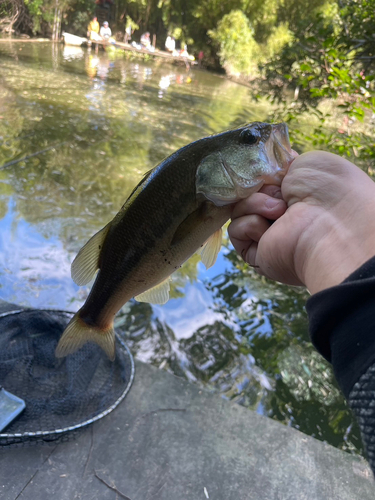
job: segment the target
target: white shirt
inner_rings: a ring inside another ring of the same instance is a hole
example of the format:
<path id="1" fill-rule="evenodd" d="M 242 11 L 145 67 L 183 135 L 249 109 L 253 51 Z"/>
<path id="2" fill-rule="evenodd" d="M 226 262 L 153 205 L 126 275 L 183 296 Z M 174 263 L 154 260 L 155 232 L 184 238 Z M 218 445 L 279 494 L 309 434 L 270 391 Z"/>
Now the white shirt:
<path id="1" fill-rule="evenodd" d="M 103 38 L 110 38 L 112 35 L 111 29 L 109 27 L 105 27 L 103 25 L 100 29 L 100 36 Z"/>

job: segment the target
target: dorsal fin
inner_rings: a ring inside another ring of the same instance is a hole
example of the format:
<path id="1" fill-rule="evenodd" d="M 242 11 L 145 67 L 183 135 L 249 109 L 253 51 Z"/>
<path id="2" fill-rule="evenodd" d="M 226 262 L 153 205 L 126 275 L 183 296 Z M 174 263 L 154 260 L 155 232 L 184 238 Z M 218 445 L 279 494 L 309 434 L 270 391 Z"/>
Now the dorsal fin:
<path id="1" fill-rule="evenodd" d="M 138 302 L 146 302 L 154 304 L 160 304 L 158 305 L 164 304 L 169 300 L 170 282 L 171 279 L 170 276 L 164 280 L 157 285 L 142 293 L 134 297 Z"/>
<path id="2" fill-rule="evenodd" d="M 110 227 L 110 223 L 109 223 L 92 237 L 89 240 L 80 250 L 74 260 L 71 267 L 71 276 L 75 283 L 80 286 L 87 284 L 94 276 L 99 267 L 99 258 L 104 241 Z"/>
<path id="3" fill-rule="evenodd" d="M 222 241 L 222 228 L 213 233 L 210 237 L 206 242 L 200 252 L 202 261 L 207 269 L 213 266 L 216 261 L 219 252 L 221 247 Z"/>

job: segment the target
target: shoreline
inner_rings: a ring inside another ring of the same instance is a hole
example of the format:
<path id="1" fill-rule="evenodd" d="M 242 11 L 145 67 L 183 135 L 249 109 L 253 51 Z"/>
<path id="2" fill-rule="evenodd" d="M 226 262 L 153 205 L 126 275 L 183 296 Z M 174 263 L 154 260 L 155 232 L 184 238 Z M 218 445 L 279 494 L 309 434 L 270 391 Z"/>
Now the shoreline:
<path id="1" fill-rule="evenodd" d="M 174 64 L 180 64 L 185 65 L 189 70 L 191 66 L 195 70 L 206 71 L 222 79 L 225 79 L 233 83 L 250 88 L 254 88 L 254 85 L 261 85 L 264 80 L 261 76 L 255 77 L 251 80 L 247 80 L 240 77 L 232 76 L 228 75 L 223 69 L 224 73 L 219 73 L 217 69 L 199 66 L 197 62 L 178 56 L 174 56 L 164 51 L 157 49 L 153 52 L 151 52 L 146 49 L 137 49 L 137 48 L 125 43 L 116 41 L 114 44 L 109 44 L 105 42 L 96 42 L 105 49 L 112 46 L 126 52 L 130 52 L 135 55 L 144 56 L 144 55 L 153 57 L 168 61 Z M 25 42 L 44 43 L 63 43 L 63 39 L 56 41 L 54 41 L 48 38 L 14 38 L 8 37 L 6 38 L 0 38 L 0 43 L 10 42 L 21 43 Z M 67 46 L 88 48 L 91 46 L 84 42 L 82 45 L 74 45 L 66 44 Z M 95 42 L 90 45 L 94 45 Z"/>
<path id="2" fill-rule="evenodd" d="M 191 60 L 187 57 L 175 56 L 165 51 L 157 49 L 150 51 L 144 48 L 139 49 L 123 42 L 108 43 L 104 41 L 92 42 L 90 45 L 88 40 L 79 45 L 69 44 L 64 44 L 68 46 L 89 47 L 95 45 L 101 45 L 106 51 L 106 48 L 112 47 L 136 54 L 145 55 L 153 57 L 158 57 L 176 63 L 182 63 L 186 65 L 197 66 L 198 64 L 195 60 Z M 8 37 L 6 38 L 0 38 L 0 43 L 33 43 L 63 43 L 63 39 L 55 41 L 45 38 L 16 38 Z"/>

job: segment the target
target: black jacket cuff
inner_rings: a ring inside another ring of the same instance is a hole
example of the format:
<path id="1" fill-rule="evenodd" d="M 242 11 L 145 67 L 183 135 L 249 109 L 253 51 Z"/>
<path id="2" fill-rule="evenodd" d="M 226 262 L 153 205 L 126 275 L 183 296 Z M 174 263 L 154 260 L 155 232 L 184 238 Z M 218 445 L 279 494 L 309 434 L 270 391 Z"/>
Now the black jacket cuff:
<path id="1" fill-rule="evenodd" d="M 336 378 L 347 399 L 353 386 L 360 377 L 375 360 L 375 256 L 354 272 L 342 283 L 334 287 L 322 291 L 312 296 L 307 302 L 306 307 L 309 318 L 309 327 L 311 340 L 316 349 L 332 364 Z"/>

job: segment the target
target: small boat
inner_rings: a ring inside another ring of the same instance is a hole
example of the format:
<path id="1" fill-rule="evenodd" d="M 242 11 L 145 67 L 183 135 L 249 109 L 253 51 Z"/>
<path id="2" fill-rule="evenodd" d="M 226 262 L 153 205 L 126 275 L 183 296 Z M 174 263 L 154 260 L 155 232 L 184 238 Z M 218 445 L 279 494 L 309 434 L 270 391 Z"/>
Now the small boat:
<path id="1" fill-rule="evenodd" d="M 64 32 L 63 35 L 64 39 L 64 43 L 67 45 L 70 45 L 79 46 L 88 41 L 86 40 L 88 39 L 81 37 L 68 33 Z"/>

